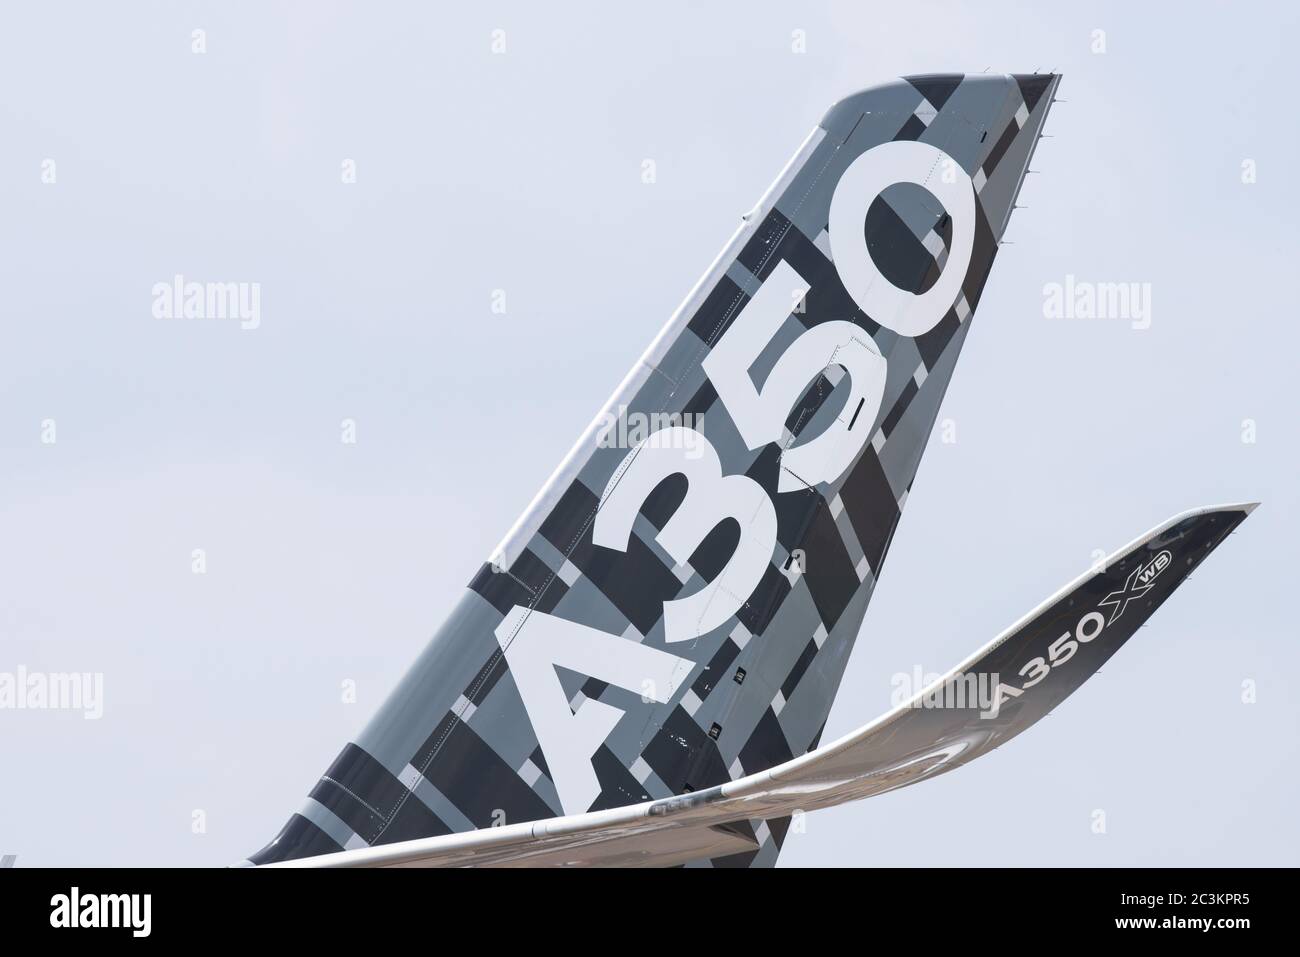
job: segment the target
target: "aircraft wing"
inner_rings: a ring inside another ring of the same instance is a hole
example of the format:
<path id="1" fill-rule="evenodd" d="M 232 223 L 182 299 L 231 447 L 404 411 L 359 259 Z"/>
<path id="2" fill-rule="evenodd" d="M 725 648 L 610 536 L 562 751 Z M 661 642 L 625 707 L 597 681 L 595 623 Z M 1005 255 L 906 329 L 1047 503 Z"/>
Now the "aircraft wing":
<path id="1" fill-rule="evenodd" d="M 957 667 L 909 701 L 841 739 L 767 770 L 699 791 L 630 806 L 370 847 L 270 865 L 309 867 L 588 866 L 666 866 L 754 850 L 762 841 L 767 822 L 889 791 L 949 771 L 999 746 L 1049 713 L 1103 665 L 1254 507 L 1254 503 L 1197 509 L 1176 516 L 1129 544 L 1059 591 Z"/>

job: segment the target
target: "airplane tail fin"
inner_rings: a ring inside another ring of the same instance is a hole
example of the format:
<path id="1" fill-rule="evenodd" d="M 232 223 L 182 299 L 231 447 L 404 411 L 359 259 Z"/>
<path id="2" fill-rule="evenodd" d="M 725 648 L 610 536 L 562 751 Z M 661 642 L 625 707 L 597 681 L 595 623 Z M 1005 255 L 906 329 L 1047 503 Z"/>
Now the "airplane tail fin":
<path id="1" fill-rule="evenodd" d="M 276 839 L 250 860 L 260 863 L 604 809 L 706 789 L 779 765 L 815 748 L 1055 92 L 1058 75 L 915 76 L 853 94 L 830 109 L 479 573 L 414 665 L 363 732 L 347 745 Z M 757 852 L 734 855 L 727 863 L 770 863 L 779 849 L 779 835 Z"/>

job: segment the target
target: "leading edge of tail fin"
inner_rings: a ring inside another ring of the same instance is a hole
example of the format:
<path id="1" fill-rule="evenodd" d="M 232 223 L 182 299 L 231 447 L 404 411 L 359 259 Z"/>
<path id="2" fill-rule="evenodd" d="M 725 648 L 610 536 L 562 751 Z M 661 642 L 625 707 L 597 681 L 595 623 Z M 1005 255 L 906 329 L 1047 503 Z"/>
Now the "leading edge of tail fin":
<path id="1" fill-rule="evenodd" d="M 752 826 L 898 789 L 954 769 L 998 747 L 1051 712 L 1107 662 L 1256 506 L 1242 503 L 1183 512 L 1144 535 L 1063 588 L 940 679 L 880 718 L 813 752 L 773 768 L 699 792 L 625 808 L 335 854 L 300 863 L 310 866 L 668 866 L 715 854 L 761 853 L 772 829 Z"/>
<path id="2" fill-rule="evenodd" d="M 998 76 L 917 76 L 853 94 L 827 113 L 466 591 L 400 684 L 353 743 L 348 744 L 277 838 L 251 859 L 258 863 L 633 804 L 711 787 L 785 762 L 816 745 L 1059 79 L 1056 75 Z M 773 846 L 748 861 L 775 859 Z"/>

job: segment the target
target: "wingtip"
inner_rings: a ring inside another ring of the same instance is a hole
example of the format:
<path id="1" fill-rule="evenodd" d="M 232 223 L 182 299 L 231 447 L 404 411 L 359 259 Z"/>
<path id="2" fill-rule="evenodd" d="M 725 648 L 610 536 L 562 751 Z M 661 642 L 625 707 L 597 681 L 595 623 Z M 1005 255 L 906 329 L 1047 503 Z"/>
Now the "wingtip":
<path id="1" fill-rule="evenodd" d="M 1243 513 L 1247 516 L 1261 504 L 1257 501 L 1247 502 L 1225 503 L 1194 508 L 1178 514 L 1169 519 L 1168 524 L 1173 524 L 1186 519 L 1204 515 L 1226 513 Z"/>
<path id="2" fill-rule="evenodd" d="M 1201 510 L 1205 512 L 1239 512 L 1249 516 L 1261 503 L 1257 501 L 1251 502 L 1244 502 L 1225 504 Z"/>

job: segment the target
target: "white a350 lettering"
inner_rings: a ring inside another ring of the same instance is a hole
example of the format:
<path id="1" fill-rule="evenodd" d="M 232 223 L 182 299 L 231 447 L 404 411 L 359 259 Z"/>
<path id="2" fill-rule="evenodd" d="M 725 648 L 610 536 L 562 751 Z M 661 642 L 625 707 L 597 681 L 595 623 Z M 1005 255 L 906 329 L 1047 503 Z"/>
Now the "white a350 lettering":
<path id="1" fill-rule="evenodd" d="M 790 265 L 782 259 L 702 364 L 748 447 L 754 449 L 781 440 L 787 417 L 814 377 L 833 365 L 839 365 L 849 374 L 849 396 L 836 420 L 816 438 L 783 451 L 778 486 L 779 493 L 836 480 L 850 467 L 881 407 L 886 379 L 886 363 L 868 333 L 847 320 L 829 320 L 804 331 L 779 358 L 760 389 L 755 387 L 749 369 L 791 313 L 791 299 L 800 300 L 810 288 Z M 859 426 L 856 438 L 848 436 L 851 425 Z"/>
<path id="2" fill-rule="evenodd" d="M 917 337 L 933 328 L 957 300 L 970 263 L 976 228 L 976 200 L 972 181 L 964 169 L 940 149 L 918 141 L 894 141 L 868 150 L 850 164 L 836 186 L 830 205 L 828 233 L 837 274 L 847 292 L 870 318 L 900 335 Z M 896 286 L 881 273 L 865 244 L 864 217 L 871 203 L 888 186 L 907 182 L 924 188 L 942 203 L 952 222 L 951 248 L 943 270 L 935 284 L 919 295 Z"/>
<path id="3" fill-rule="evenodd" d="M 693 661 L 565 619 L 515 606 L 495 631 L 547 763 L 565 813 L 586 812 L 601 791 L 591 759 L 624 712 L 599 700 L 586 699 L 574 713 L 555 669 L 561 666 L 618 687 L 640 691 L 644 700 L 667 703 L 694 669 Z"/>
<path id="4" fill-rule="evenodd" d="M 902 336 L 917 337 L 935 326 L 959 296 L 973 250 L 976 199 L 970 177 L 941 150 L 921 142 L 884 143 L 862 154 L 843 172 L 830 202 L 828 232 L 838 278 L 858 306 L 877 323 Z M 819 433 L 783 449 L 777 494 L 837 481 L 850 468 L 870 436 L 884 399 L 887 363 L 869 333 L 848 319 L 830 319 L 803 330 L 779 357 L 760 386 L 749 371 L 811 287 L 790 263 L 780 260 L 704 361 L 703 368 L 746 445 L 753 450 L 785 438 L 785 422 L 816 376 L 837 365 L 848 375 L 848 396 L 839 415 Z M 778 536 L 774 504 L 762 487 L 744 474 L 727 475 L 713 445 L 702 435 L 657 435 L 629 451 L 603 494 L 593 526 L 593 544 L 625 552 L 638 514 L 651 492 L 666 478 L 681 474 L 688 484 L 684 499 L 655 538 L 675 563 L 685 564 L 711 531 L 729 519 L 740 525 L 739 543 L 721 571 L 693 593 L 663 602 L 664 640 L 670 644 L 698 638 L 726 623 L 754 593 L 771 562 Z M 569 620 L 516 606 L 495 630 L 567 814 L 587 811 L 601 790 L 591 759 L 624 713 L 606 702 L 586 700 L 573 712 L 555 669 L 561 667 L 640 694 L 644 702 L 669 703 L 685 684 L 696 664 L 691 660 Z M 921 295 L 895 286 L 879 271 L 866 246 L 863 223 L 869 206 L 884 189 L 899 182 L 923 186 L 941 201 L 952 219 L 952 246 L 940 278 Z M 677 425 L 663 432 L 688 431 Z"/>
<path id="5" fill-rule="evenodd" d="M 648 441 L 630 452 L 607 489 L 594 522 L 593 543 L 625 552 L 636 518 L 647 497 L 664 479 L 680 473 L 688 482 L 686 496 L 655 538 L 678 564 L 685 564 L 711 531 L 726 519 L 735 519 L 741 530 L 738 543 L 728 562 L 713 581 L 691 595 L 663 602 L 665 642 L 677 642 L 702 636 L 730 619 L 757 587 L 771 561 L 777 538 L 777 523 L 774 505 L 762 487 L 745 475 L 723 475 L 718 453 L 703 435 L 694 436 L 698 458 L 685 457 L 682 450 L 688 446 L 671 434 L 652 446 Z M 684 431 L 680 426 L 663 432 Z"/>

